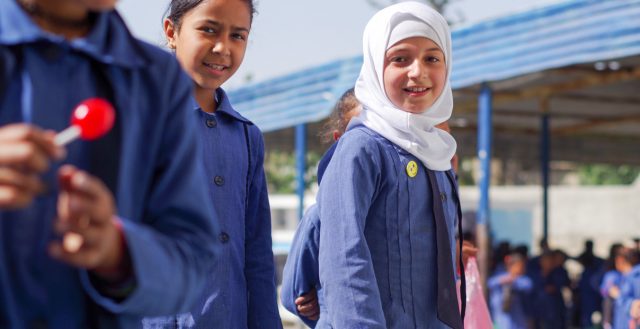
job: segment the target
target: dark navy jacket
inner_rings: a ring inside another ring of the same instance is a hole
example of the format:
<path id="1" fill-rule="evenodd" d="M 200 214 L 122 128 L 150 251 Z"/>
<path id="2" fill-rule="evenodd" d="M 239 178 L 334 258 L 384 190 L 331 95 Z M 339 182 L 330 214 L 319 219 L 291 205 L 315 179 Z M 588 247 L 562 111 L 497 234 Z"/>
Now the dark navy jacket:
<path id="1" fill-rule="evenodd" d="M 128 249 L 132 259 L 135 290 L 124 300 L 116 301 L 101 294 L 91 281 L 88 272 L 54 260 L 47 255 L 46 247 L 56 236 L 52 229 L 56 211 L 57 190 L 54 177 L 61 163 L 54 163 L 44 178 L 51 188 L 23 211 L 0 211 L 0 327 L 16 329 L 38 327 L 69 329 L 93 327 L 110 328 L 139 328 L 141 316 L 173 314 L 187 310 L 199 296 L 205 281 L 206 270 L 210 268 L 220 247 L 215 232 L 219 231 L 217 218 L 211 215 L 206 189 L 199 144 L 190 107 L 191 83 L 172 56 L 161 50 L 136 40 L 129 33 L 119 15 L 114 11 L 96 14 L 93 28 L 86 37 L 69 41 L 39 29 L 13 0 L 1 0 L 0 8 L 0 125 L 26 121 L 45 128 L 60 131 L 68 126 L 72 109 L 85 98 L 99 96 L 109 99 L 117 110 L 115 127 L 108 135 L 94 142 L 76 141 L 67 146 L 68 156 L 63 162 L 73 164 L 102 179 L 114 194 Z"/>

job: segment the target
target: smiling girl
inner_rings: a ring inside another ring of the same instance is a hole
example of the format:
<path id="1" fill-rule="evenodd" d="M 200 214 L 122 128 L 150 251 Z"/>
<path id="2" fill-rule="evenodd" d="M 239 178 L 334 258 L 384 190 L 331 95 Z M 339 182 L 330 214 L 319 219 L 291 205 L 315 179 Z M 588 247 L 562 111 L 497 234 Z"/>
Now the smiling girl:
<path id="1" fill-rule="evenodd" d="M 176 324 L 180 327 L 215 328 L 282 328 L 276 301 L 275 279 L 272 249 L 270 210 L 263 167 L 264 147 L 261 132 L 254 124 L 235 111 L 221 85 L 235 73 L 243 61 L 251 28 L 254 6 L 252 0 L 172 0 L 168 15 L 164 22 L 165 35 L 179 62 L 192 79 L 195 87 L 193 114 L 197 124 L 197 132 L 203 142 L 204 165 L 210 179 L 202 182 L 209 188 L 209 202 L 220 221 L 219 240 L 222 244 L 222 253 L 215 267 L 211 268 L 199 302 L 193 307 L 191 313 L 170 320 L 160 327 L 174 328 Z M 145 324 L 149 327 L 157 328 L 156 320 L 146 319 Z"/>
<path id="2" fill-rule="evenodd" d="M 318 197 L 318 209 L 322 228 L 320 232 L 319 272 L 326 308 L 322 309 L 317 328 L 462 328 L 455 291 L 454 274 L 455 243 L 454 232 L 459 209 L 456 185 L 450 162 L 456 150 L 456 142 L 450 134 L 436 127 L 451 116 L 453 105 L 449 79 L 451 72 L 451 41 L 448 26 L 442 16 L 424 4 L 413 2 L 401 2 L 381 10 L 368 22 L 363 39 L 364 60 L 360 75 L 356 83 L 355 94 L 363 108 L 361 113 L 352 119 L 346 133 L 340 138 L 337 148 L 321 182 Z"/>

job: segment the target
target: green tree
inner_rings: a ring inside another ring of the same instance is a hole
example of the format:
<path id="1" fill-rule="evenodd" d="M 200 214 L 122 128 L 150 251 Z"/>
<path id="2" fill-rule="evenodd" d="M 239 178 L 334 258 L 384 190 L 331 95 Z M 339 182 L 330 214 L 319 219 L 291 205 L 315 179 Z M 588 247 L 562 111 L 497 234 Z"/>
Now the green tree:
<path id="1" fill-rule="evenodd" d="M 288 194 L 295 193 L 297 189 L 295 154 L 290 152 L 276 151 L 270 151 L 266 156 L 264 168 L 270 193 L 283 194 Z M 308 191 L 316 182 L 317 178 L 317 166 L 321 156 L 315 152 L 307 152 L 306 157 L 307 165 L 305 171 L 305 190 Z"/>
<path id="2" fill-rule="evenodd" d="M 636 166 L 624 165 L 619 166 L 602 164 L 593 164 L 589 165 L 583 165 L 578 168 L 578 171 L 581 185 L 627 185 L 633 183 L 637 178 L 640 173 L 640 167 Z"/>

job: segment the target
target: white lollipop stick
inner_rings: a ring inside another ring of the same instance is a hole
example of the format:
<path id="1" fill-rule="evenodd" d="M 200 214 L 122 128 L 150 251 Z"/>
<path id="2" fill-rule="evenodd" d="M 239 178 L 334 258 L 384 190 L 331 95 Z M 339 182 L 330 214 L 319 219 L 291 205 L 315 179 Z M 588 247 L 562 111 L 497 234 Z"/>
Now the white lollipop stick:
<path id="1" fill-rule="evenodd" d="M 80 137 L 81 133 L 81 129 L 78 125 L 73 125 L 56 134 L 54 141 L 57 146 L 63 146 L 73 141 L 79 137 Z"/>

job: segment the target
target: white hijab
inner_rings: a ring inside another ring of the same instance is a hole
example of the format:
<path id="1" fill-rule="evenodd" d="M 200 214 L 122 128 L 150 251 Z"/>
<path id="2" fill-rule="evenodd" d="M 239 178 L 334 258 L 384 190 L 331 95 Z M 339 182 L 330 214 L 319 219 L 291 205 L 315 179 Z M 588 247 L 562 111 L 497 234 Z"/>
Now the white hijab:
<path id="1" fill-rule="evenodd" d="M 441 171 L 451 169 L 451 159 L 455 154 L 457 145 L 454 138 L 448 133 L 434 126 L 449 119 L 453 109 L 452 93 L 449 79 L 451 74 L 451 40 L 449 28 L 445 19 L 436 11 L 424 4 L 416 2 L 402 2 L 382 9 L 371 18 L 365 29 L 363 39 L 363 65 L 355 87 L 355 94 L 363 109 L 359 115 L 351 120 L 349 126 L 363 124 L 418 158 L 429 169 Z M 417 36 L 429 38 L 438 45 L 444 53 L 447 69 L 446 82 L 442 92 L 430 107 L 420 114 L 409 113 L 398 108 L 390 101 L 385 92 L 383 77 L 385 52 L 398 41 Z"/>

